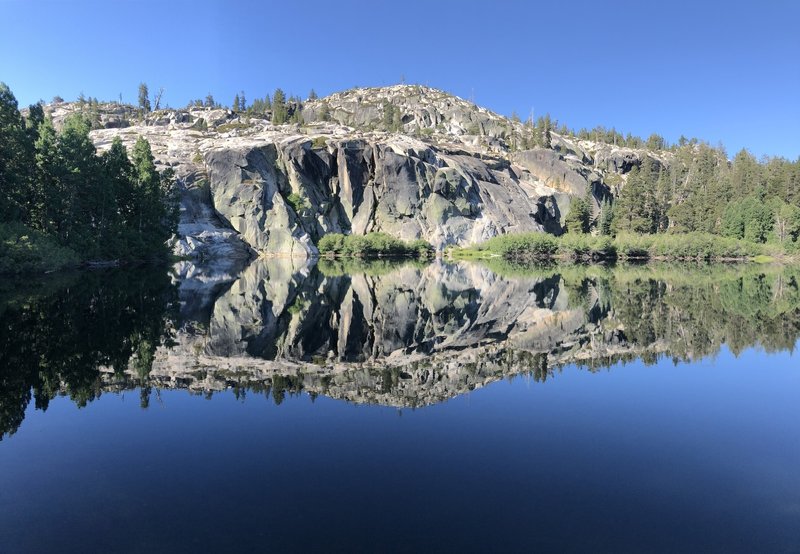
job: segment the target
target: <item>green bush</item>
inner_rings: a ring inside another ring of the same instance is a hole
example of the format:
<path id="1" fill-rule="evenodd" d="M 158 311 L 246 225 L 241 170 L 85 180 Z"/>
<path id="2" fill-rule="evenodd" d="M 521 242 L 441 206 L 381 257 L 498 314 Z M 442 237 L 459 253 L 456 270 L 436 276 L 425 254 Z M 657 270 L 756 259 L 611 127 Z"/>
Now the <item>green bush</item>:
<path id="1" fill-rule="evenodd" d="M 650 259 L 705 260 L 744 259 L 762 255 L 778 257 L 794 253 L 789 249 L 797 247 L 754 243 L 727 237 L 702 233 L 668 234 L 620 234 L 615 237 L 568 234 L 558 237 L 544 233 L 503 234 L 473 247 L 454 253 L 458 257 L 469 257 L 491 255 L 498 255 L 508 260 L 519 261 L 559 258 L 586 259 Z"/>
<path id="2" fill-rule="evenodd" d="M 433 248 L 426 242 L 422 240 L 407 242 L 397 239 L 385 233 L 378 232 L 365 235 L 346 235 L 335 233 L 330 233 L 322 237 L 317 245 L 320 252 L 323 256 L 334 257 L 353 257 L 362 258 L 385 257 L 428 257 L 433 255 Z"/>
<path id="3" fill-rule="evenodd" d="M 305 201 L 298 193 L 292 192 L 286 198 L 287 203 L 292 206 L 293 210 L 299 215 L 300 213 L 304 211 L 307 206 Z"/>
<path id="4" fill-rule="evenodd" d="M 337 233 L 330 233 L 325 235 L 319 240 L 318 247 L 321 254 L 336 256 L 341 255 L 344 251 L 345 235 Z"/>
<path id="5" fill-rule="evenodd" d="M 544 259 L 554 257 L 558 250 L 558 240 L 555 236 L 544 233 L 525 233 L 523 234 L 509 234 L 496 236 L 475 247 L 482 251 L 495 252 L 509 259 Z"/>
<path id="6" fill-rule="evenodd" d="M 77 265 L 80 261 L 80 257 L 72 250 L 62 246 L 52 237 L 31 229 L 20 223 L 0 223 L 0 273 L 26 273 L 51 271 Z"/>
<path id="7" fill-rule="evenodd" d="M 593 259 L 598 259 L 617 258 L 616 248 L 611 238 L 607 236 L 594 236 L 582 234 L 568 234 L 558 238 L 558 254 L 562 256 L 580 259 L 590 258 Z"/>

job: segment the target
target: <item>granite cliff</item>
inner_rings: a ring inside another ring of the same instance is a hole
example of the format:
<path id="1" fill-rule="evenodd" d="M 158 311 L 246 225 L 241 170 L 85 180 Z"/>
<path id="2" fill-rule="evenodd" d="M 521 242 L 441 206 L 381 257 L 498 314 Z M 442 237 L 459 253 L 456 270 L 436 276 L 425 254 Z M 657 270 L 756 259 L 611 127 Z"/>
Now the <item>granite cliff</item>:
<path id="1" fill-rule="evenodd" d="M 222 262 L 225 267 L 258 255 L 309 258 L 318 254 L 314 243 L 327 232 L 362 234 L 380 230 L 405 239 L 423 238 L 440 250 L 450 244 L 467 245 L 504 233 L 527 231 L 560 233 L 572 198 L 591 192 L 596 212 L 600 201 L 625 183 L 625 174 L 649 155 L 661 164 L 669 164 L 669 153 L 656 154 L 552 134 L 549 148 L 521 149 L 524 125 L 444 92 L 420 86 L 400 85 L 374 89 L 355 89 L 289 107 L 302 115 L 302 123 L 273 125 L 267 117 L 216 108 L 169 109 L 142 115 L 132 107 L 105 103 L 93 108 L 93 139 L 100 150 L 107 148 L 117 136 L 129 147 L 139 135 L 149 139 L 160 166 L 174 168 L 181 193 L 181 222 L 174 246 L 176 253 L 198 260 Z M 45 107 L 57 126 L 69 113 L 86 109 L 73 102 Z"/>

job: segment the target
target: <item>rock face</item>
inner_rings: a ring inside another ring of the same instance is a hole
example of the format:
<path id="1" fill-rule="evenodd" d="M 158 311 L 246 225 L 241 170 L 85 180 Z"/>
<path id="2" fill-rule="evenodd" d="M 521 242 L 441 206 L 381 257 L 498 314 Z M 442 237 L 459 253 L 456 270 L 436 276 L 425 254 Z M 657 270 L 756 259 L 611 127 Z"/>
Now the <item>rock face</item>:
<path id="1" fill-rule="evenodd" d="M 303 104 L 301 113 L 307 124 L 273 126 L 265 116 L 247 116 L 224 109 L 194 108 L 160 111 L 143 117 L 130 107 L 107 103 L 92 108 L 99 128 L 91 132 L 98 149 L 107 148 L 116 136 L 130 147 L 140 135 L 148 139 L 160 166 L 175 169 L 181 193 L 181 221 L 174 252 L 192 259 L 232 266 L 254 256 L 315 257 L 318 238 L 329 232 L 364 234 L 378 230 L 406 240 L 422 238 L 441 250 L 448 245 L 470 245 L 507 232 L 560 232 L 572 198 L 591 192 L 597 209 L 611 189 L 605 182 L 613 174 L 616 189 L 624 184 L 626 173 L 643 160 L 643 152 L 552 135 L 552 147 L 521 151 L 513 149 L 523 125 L 441 91 L 415 86 L 397 86 L 378 89 L 355 89 Z M 74 103 L 48 106 L 48 113 L 58 122 L 81 108 Z"/>
<path id="2" fill-rule="evenodd" d="M 406 240 L 423 238 L 438 248 L 451 244 L 471 244 L 505 232 L 538 231 L 558 232 L 560 214 L 553 190 L 541 185 L 529 172 L 500 159 L 483 160 L 463 152 L 446 153 L 419 141 L 403 137 L 382 141 L 363 139 L 330 139 L 322 147 L 305 138 L 292 137 L 275 143 L 212 150 L 205 158 L 215 210 L 259 253 L 309 257 L 317 253 L 313 243 L 328 232 L 363 234 L 375 231 L 383 231 Z"/>
<path id="3" fill-rule="evenodd" d="M 324 260 L 320 262 L 281 259 L 254 261 L 234 282 L 224 286 L 209 284 L 207 294 L 199 294 L 195 287 L 183 308 L 184 326 L 177 334 L 175 346 L 159 348 L 148 379 L 153 386 L 188 388 L 202 393 L 230 388 L 301 390 L 349 400 L 403 407 L 433 404 L 518 373 L 532 372 L 537 380 L 547 378 L 555 368 L 565 364 L 630 355 L 637 347 L 626 339 L 624 326 L 615 321 L 612 308 L 602 298 L 602 287 L 589 282 L 578 286 L 565 282 L 559 274 L 543 272 L 541 276 L 504 278 L 479 265 L 436 262 L 426 265 L 345 267 Z M 644 348 L 663 349 L 666 345 L 648 343 Z"/>

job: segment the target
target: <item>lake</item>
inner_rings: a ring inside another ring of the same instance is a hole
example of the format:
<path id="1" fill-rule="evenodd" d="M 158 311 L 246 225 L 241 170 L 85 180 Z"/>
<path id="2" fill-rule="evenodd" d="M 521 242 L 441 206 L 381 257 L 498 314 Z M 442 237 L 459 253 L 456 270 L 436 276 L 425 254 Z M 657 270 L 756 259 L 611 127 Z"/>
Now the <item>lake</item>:
<path id="1" fill-rule="evenodd" d="M 774 266 L 661 264 L 609 266 L 354 262 L 256 261 L 236 274 L 209 271 L 184 263 L 168 269 L 149 268 L 87 272 L 0 283 L 0 552 L 376 551 L 749 552 L 800 551 L 800 364 L 795 353 L 800 335 L 800 268 Z"/>

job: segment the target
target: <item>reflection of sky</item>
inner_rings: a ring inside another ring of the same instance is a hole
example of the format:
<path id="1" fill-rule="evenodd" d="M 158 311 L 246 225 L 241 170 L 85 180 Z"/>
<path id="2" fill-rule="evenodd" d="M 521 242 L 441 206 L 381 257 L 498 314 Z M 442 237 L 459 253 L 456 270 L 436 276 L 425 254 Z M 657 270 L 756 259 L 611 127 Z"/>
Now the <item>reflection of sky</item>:
<path id="1" fill-rule="evenodd" d="M 139 409 L 139 393 L 107 394 L 80 410 L 67 398 L 54 399 L 46 413 L 29 408 L 21 430 L 0 442 L 0 497 L 4 506 L 0 529 L 5 551 L 111 549 L 116 551 L 275 548 L 331 551 L 346 546 L 358 550 L 568 550 L 676 550 L 767 551 L 800 544 L 800 366 L 790 353 L 767 355 L 752 348 L 737 358 L 724 349 L 717 358 L 674 366 L 667 359 L 650 368 L 637 361 L 593 374 L 570 367 L 542 384 L 520 376 L 438 405 L 412 411 L 352 405 L 320 396 L 313 405 L 307 395 L 288 397 L 280 407 L 252 393 L 244 403 L 225 393 L 208 400 L 182 391 L 163 391 L 147 410 Z"/>

